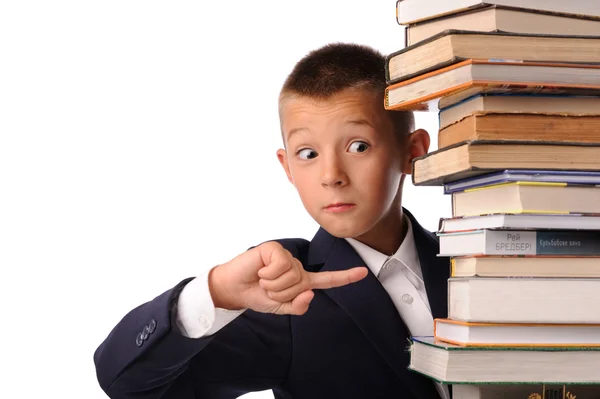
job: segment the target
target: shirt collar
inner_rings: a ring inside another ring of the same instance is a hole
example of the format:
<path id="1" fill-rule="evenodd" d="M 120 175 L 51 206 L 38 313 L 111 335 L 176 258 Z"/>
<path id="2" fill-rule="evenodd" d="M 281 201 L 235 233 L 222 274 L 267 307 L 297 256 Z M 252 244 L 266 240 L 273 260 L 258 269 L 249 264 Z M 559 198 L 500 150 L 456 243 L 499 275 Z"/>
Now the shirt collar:
<path id="1" fill-rule="evenodd" d="M 422 275 L 411 222 L 409 218 L 405 216 L 403 219 L 407 226 L 407 231 L 405 237 L 397 251 L 393 255 L 388 256 L 366 245 L 353 238 L 345 238 L 348 242 L 355 250 L 375 276 L 378 276 L 385 262 L 390 258 L 394 258 L 402 262 L 405 266 L 409 268 L 422 279 Z"/>

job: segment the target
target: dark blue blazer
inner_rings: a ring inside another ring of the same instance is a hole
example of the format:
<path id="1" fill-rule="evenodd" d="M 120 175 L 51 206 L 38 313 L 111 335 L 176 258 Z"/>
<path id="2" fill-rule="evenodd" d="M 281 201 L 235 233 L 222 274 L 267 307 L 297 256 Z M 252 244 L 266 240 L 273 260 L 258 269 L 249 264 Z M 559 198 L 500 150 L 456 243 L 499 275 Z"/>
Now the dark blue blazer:
<path id="1" fill-rule="evenodd" d="M 102 389 L 112 398 L 142 399 L 159 398 L 178 399 L 207 398 L 234 398 L 251 391 L 272 389 L 276 398 L 345 399 L 371 398 L 430 399 L 439 397 L 432 381 L 407 369 L 409 362 L 409 334 L 392 301 L 376 277 L 369 271 L 368 276 L 359 282 L 334 289 L 316 290 L 308 312 L 301 316 L 280 316 L 260 313 L 249 310 L 211 337 L 197 339 L 185 338 L 175 331 L 171 309 L 181 289 L 190 279 L 185 280 L 172 289 L 129 312 L 116 326 L 94 354 L 97 376 Z M 337 238 L 320 229 L 311 242 L 301 239 L 276 240 L 300 260 L 307 270 L 315 272 L 340 270 L 366 265 L 346 240 Z M 435 236 L 422 228 L 407 211 L 411 221 L 428 297 L 434 317 L 447 317 L 447 280 L 449 276 L 449 259 L 437 257 L 438 243 Z"/>

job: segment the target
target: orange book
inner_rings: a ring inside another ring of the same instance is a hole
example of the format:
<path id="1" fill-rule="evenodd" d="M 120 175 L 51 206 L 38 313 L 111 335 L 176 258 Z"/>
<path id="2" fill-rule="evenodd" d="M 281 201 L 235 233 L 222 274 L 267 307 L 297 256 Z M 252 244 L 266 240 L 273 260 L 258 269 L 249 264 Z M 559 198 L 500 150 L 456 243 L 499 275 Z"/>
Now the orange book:
<path id="1" fill-rule="evenodd" d="M 386 87 L 384 105 L 387 110 L 422 110 L 437 111 L 457 103 L 474 95 L 485 93 L 527 93 L 565 95 L 600 95 L 600 65 L 592 64 L 570 64 L 471 59 Z"/>
<path id="2" fill-rule="evenodd" d="M 434 319 L 434 335 L 437 340 L 461 346 L 474 347 L 533 347 L 600 347 L 600 324 L 510 324 L 465 322 L 448 319 Z"/>

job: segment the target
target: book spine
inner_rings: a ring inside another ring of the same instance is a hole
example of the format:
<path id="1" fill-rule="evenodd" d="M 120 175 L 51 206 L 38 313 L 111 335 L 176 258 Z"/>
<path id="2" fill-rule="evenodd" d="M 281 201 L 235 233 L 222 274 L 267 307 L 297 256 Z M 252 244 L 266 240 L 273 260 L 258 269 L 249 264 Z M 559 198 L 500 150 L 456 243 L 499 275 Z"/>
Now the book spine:
<path id="1" fill-rule="evenodd" d="M 487 255 L 559 255 L 582 256 L 600 256 L 600 231 L 588 231 L 584 232 L 578 231 L 504 231 L 486 230 L 486 237 L 485 242 Z"/>

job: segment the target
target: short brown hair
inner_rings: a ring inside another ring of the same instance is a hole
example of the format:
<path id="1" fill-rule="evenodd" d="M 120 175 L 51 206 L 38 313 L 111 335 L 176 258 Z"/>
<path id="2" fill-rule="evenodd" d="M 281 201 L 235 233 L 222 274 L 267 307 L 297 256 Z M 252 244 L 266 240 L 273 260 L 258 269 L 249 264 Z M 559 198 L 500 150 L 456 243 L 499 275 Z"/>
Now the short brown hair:
<path id="1" fill-rule="evenodd" d="M 295 94 L 321 100 L 325 100 L 346 89 L 364 87 L 375 91 L 381 98 L 381 105 L 383 109 L 383 98 L 386 85 L 385 74 L 385 56 L 378 51 L 368 46 L 348 43 L 333 43 L 312 51 L 300 60 L 286 79 L 280 93 L 280 100 L 288 94 Z M 414 129 L 414 117 L 412 112 L 402 111 L 387 111 L 390 116 L 399 135 L 403 137 L 411 133 Z"/>

